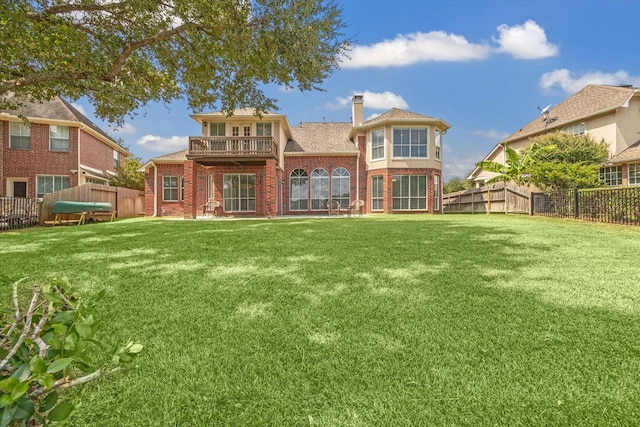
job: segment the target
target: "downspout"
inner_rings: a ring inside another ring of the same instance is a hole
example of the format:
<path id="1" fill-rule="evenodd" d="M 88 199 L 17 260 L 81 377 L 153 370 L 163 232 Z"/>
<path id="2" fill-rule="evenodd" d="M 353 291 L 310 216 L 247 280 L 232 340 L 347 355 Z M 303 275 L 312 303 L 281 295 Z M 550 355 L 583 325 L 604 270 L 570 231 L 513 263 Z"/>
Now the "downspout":
<path id="1" fill-rule="evenodd" d="M 357 191 L 357 195 L 356 200 L 360 200 L 360 183 L 359 185 L 360 179 L 359 165 L 360 153 L 359 141 L 358 139 L 357 146 L 358 150 L 356 167 L 356 171 Z"/>
<path id="2" fill-rule="evenodd" d="M 78 127 L 78 139 L 77 144 L 78 150 L 77 148 L 78 153 L 77 158 L 77 164 L 76 171 L 77 169 L 76 175 L 77 181 L 76 186 L 80 186 L 80 177 L 82 176 L 80 167 L 81 161 L 80 153 L 81 151 L 81 127 Z"/>

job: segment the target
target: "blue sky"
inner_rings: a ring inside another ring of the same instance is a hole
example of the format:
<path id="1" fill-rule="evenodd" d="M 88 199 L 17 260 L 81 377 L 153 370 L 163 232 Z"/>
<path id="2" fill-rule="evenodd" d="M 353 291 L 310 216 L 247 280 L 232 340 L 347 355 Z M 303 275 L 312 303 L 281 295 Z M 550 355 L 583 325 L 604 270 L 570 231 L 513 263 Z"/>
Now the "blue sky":
<path id="1" fill-rule="evenodd" d="M 589 83 L 640 85 L 640 59 L 637 20 L 640 15 L 640 1 L 563 1 L 401 0 L 341 0 L 344 19 L 349 25 L 345 32 L 355 41 L 350 57 L 322 86 L 323 92 L 286 91 L 276 86 L 264 87 L 267 94 L 278 99 L 279 112 L 286 114 L 292 126 L 301 122 L 350 121 L 352 94 L 364 94 L 365 120 L 395 107 L 445 120 L 453 126 L 444 137 L 444 180 L 456 176 L 463 177 L 503 138 L 516 131 L 539 115 L 538 107 L 557 104 Z M 113 136 L 122 138 L 132 153 L 144 160 L 187 148 L 187 138 L 201 133 L 198 124 L 191 119 L 185 102 L 177 101 L 169 105 L 150 104 L 118 130 L 96 119 L 96 123 Z M 82 99 L 76 103 L 90 118 L 94 119 L 92 106 Z"/>

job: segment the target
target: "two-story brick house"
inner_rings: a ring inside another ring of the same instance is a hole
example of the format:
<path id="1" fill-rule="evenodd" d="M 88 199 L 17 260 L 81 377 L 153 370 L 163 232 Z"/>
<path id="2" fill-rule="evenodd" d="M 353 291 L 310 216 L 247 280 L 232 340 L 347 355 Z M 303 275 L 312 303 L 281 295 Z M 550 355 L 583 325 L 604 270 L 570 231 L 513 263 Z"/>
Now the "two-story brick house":
<path id="1" fill-rule="evenodd" d="M 116 166 L 130 156 L 129 152 L 117 143 L 63 98 L 57 97 L 48 102 L 36 103 L 27 103 L 18 111 L 0 111 L 0 195 L 12 197 L 41 197 L 45 194 L 91 182 L 107 185 L 110 175 L 115 175 Z"/>
<path id="2" fill-rule="evenodd" d="M 442 136 L 451 126 L 443 120 L 394 108 L 375 118 L 364 121 L 364 99 L 358 94 L 353 99 L 353 123 L 302 123 L 296 126 L 290 126 L 286 115 L 267 113 L 258 118 L 249 110 L 237 110 L 231 117 L 221 113 L 198 114 L 191 117 L 201 125 L 202 136 L 190 137 L 187 150 L 152 159 L 144 165 L 146 188 L 146 216 L 170 215 L 194 218 L 202 214 L 202 207 L 210 201 L 218 202 L 221 215 L 242 215 L 265 216 L 327 213 L 327 203 L 332 201 L 345 208 L 358 199 L 364 202 L 363 211 L 375 213 L 421 212 L 441 212 Z"/>

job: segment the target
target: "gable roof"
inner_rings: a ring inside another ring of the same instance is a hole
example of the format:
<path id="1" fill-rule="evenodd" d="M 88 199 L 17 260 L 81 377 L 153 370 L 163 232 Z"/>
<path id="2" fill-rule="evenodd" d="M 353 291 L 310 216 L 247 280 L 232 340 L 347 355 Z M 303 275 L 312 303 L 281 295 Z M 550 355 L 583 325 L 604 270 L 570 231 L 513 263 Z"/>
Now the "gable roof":
<path id="1" fill-rule="evenodd" d="M 357 154 L 358 150 L 353 142 L 349 141 L 349 134 L 352 128 L 351 123 L 339 122 L 324 122 L 320 123 L 308 122 L 297 125 L 291 128 L 292 137 L 287 143 L 285 149 L 285 154 L 290 153 L 328 153 Z"/>
<path id="2" fill-rule="evenodd" d="M 361 124 L 363 125 L 367 125 L 386 120 L 408 120 L 406 119 L 415 120 L 432 120 L 435 118 L 428 116 L 424 115 L 407 111 L 395 107 L 380 115 L 366 121 Z"/>
<path id="3" fill-rule="evenodd" d="M 611 111 L 626 105 L 631 97 L 637 92 L 637 88 L 624 86 L 594 85 L 588 85 L 547 112 L 550 123 L 543 114 L 516 132 L 504 139 L 502 144 L 552 130 L 561 128 L 573 123 Z"/>
<path id="4" fill-rule="evenodd" d="M 21 106 L 16 110 L 0 110 L 0 116 L 11 116 L 16 117 L 23 116 L 32 121 L 36 119 L 47 121 L 54 121 L 75 122 L 85 126 L 89 130 L 94 132 L 114 146 L 119 147 L 119 151 L 131 155 L 125 148 L 121 146 L 111 137 L 99 127 L 62 97 L 58 96 L 49 101 L 33 102 L 23 101 Z"/>

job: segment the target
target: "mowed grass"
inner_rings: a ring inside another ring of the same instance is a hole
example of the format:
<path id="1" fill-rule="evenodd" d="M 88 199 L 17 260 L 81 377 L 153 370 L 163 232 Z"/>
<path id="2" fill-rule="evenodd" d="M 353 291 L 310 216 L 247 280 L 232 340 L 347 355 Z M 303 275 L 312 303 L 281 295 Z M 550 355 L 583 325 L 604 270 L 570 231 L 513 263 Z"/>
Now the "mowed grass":
<path id="1" fill-rule="evenodd" d="M 105 288 L 108 294 L 96 311 L 104 323 L 101 337 L 110 342 L 138 341 L 146 345 L 137 369 L 90 383 L 69 393 L 79 407 L 68 424 L 75 426 L 486 426 L 594 426 L 637 425 L 640 419 L 640 229 L 511 216 L 422 216 L 226 221 L 161 221 L 139 220 L 71 227 L 32 229 L 0 234 L 0 262 L 4 278 L 3 305 L 9 305 L 8 280 L 28 276 L 33 283 L 54 275 L 66 276 L 88 297 Z"/>

